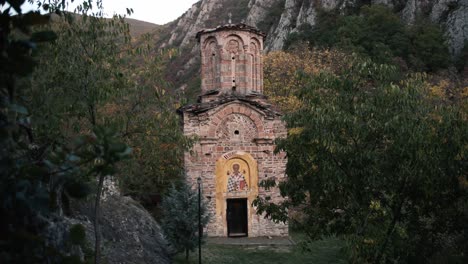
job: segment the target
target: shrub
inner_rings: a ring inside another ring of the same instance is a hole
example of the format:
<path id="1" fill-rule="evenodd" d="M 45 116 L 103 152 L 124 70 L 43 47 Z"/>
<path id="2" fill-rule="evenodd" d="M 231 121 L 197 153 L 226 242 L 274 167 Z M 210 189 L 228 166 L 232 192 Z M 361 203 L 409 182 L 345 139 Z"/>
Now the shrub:
<path id="1" fill-rule="evenodd" d="M 411 53 L 418 62 L 418 65 L 423 65 L 424 68 L 419 70 L 435 70 L 448 67 L 450 64 L 450 55 L 448 51 L 448 47 L 442 31 L 440 27 L 428 21 L 422 21 L 417 23 L 412 27 L 410 29 L 410 35 L 412 39 L 411 48 Z"/>
<path id="2" fill-rule="evenodd" d="M 167 195 L 163 200 L 162 204 L 163 212 L 163 217 L 161 223 L 162 228 L 169 241 L 178 252 L 186 252 L 186 259 L 188 259 L 189 251 L 194 251 L 198 243 L 198 195 L 196 191 L 192 190 L 190 186 L 184 181 L 177 189 L 174 185 L 171 187 Z M 204 228 L 209 220 L 209 215 L 207 211 L 206 201 L 201 200 L 201 223 Z"/>
<path id="3" fill-rule="evenodd" d="M 315 47 L 335 47 L 369 57 L 377 63 L 393 63 L 401 58 L 415 70 L 421 70 L 434 71 L 441 68 L 447 68 L 450 64 L 450 58 L 446 42 L 440 27 L 426 20 L 419 20 L 412 26 L 408 26 L 390 9 L 382 5 L 375 5 L 369 6 L 365 5 L 360 10 L 360 14 L 345 15 L 339 14 L 335 11 L 319 11 L 317 17 L 317 23 L 313 28 L 309 26 L 301 26 L 298 31 L 289 35 L 285 43 L 285 49 L 289 49 L 295 42 L 306 41 Z"/>

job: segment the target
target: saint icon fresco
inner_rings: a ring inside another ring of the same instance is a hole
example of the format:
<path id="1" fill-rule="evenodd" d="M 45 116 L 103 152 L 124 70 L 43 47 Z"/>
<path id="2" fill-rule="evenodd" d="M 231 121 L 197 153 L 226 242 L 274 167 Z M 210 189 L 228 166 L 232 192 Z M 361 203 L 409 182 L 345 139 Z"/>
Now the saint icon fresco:
<path id="1" fill-rule="evenodd" d="M 237 191 L 242 191 L 247 190 L 248 186 L 244 176 L 239 170 L 240 168 L 239 164 L 233 164 L 232 168 L 233 172 L 231 173 L 230 174 L 228 170 L 228 182 L 227 186 L 228 192 Z"/>

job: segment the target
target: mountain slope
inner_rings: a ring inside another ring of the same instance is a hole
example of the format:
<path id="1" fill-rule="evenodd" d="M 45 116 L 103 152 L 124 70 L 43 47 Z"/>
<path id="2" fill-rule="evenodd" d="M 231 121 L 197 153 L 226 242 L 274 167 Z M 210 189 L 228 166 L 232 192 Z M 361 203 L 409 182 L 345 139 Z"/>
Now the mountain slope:
<path id="1" fill-rule="evenodd" d="M 232 13 L 232 23 L 238 23 L 242 22 L 259 28 L 268 34 L 266 46 L 267 51 L 281 49 L 288 34 L 305 24 L 315 25 L 317 13 L 320 9 L 327 10 L 338 9 L 344 11 L 351 8 L 358 8 L 364 4 L 384 4 L 392 8 L 408 23 L 413 23 L 418 16 L 428 16 L 432 21 L 440 24 L 445 28 L 449 41 L 452 53 L 456 55 L 462 50 L 464 41 L 468 40 L 468 0 L 410 0 L 406 1 L 396 0 L 241 0 L 237 1 L 223 0 L 201 0 L 194 5 L 171 25 L 169 38 L 165 41 L 163 46 L 172 45 L 188 46 L 197 32 L 205 28 L 209 28 L 228 23 L 228 13 Z"/>
<path id="2" fill-rule="evenodd" d="M 130 28 L 130 34 L 131 34 L 133 38 L 137 38 L 146 33 L 149 33 L 157 29 L 162 27 L 162 26 L 148 22 L 130 18 L 125 18 L 125 21 L 129 24 Z"/>
<path id="3" fill-rule="evenodd" d="M 230 19 L 232 23 L 244 23 L 254 26 L 267 33 L 265 48 L 266 52 L 282 49 L 289 34 L 295 32 L 304 25 L 315 26 L 319 10 L 335 10 L 341 13 L 348 13 L 359 9 L 362 5 L 383 4 L 390 7 L 408 24 L 414 23 L 418 17 L 426 17 L 439 24 L 444 28 L 451 54 L 455 56 L 459 55 L 468 39 L 468 0 L 328 0 L 201 0 L 193 5 L 190 9 L 175 21 L 168 24 L 161 35 L 158 41 L 160 47 L 178 47 L 181 51 L 180 57 L 170 66 L 169 79 L 173 81 L 178 88 L 192 90 L 197 87 L 196 76 L 199 63 L 198 48 L 195 38 L 196 33 L 201 30 L 227 24 Z"/>

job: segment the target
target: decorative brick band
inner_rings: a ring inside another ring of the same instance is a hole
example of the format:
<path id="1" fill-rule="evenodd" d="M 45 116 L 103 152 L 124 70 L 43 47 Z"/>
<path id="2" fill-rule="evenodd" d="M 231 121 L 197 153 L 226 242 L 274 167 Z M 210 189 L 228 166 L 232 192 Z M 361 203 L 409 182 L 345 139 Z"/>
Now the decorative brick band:
<path id="1" fill-rule="evenodd" d="M 227 116 L 233 114 L 241 114 L 246 116 L 252 120 L 256 127 L 258 132 L 258 137 L 270 137 L 274 136 L 270 133 L 264 133 L 264 129 L 263 118 L 262 113 L 255 109 L 245 104 L 240 104 L 235 101 L 216 112 L 212 114 L 212 117 L 208 132 L 208 137 L 216 137 L 216 132 L 218 129 L 218 127 Z"/>

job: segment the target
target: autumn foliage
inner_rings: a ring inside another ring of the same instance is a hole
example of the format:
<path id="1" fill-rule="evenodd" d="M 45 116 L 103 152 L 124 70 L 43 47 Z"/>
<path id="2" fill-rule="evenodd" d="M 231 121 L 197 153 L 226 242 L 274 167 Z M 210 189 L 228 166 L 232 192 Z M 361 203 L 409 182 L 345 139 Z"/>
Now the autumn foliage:
<path id="1" fill-rule="evenodd" d="M 274 51 L 267 54 L 264 58 L 264 91 L 271 102 L 279 107 L 285 113 L 296 110 L 300 107 L 301 103 L 297 96 L 297 92 L 307 84 L 310 77 L 318 74 L 322 71 L 326 71 L 338 73 L 342 71 L 346 65 L 346 54 L 333 49 L 309 49 L 306 43 L 300 43 L 289 51 Z"/>
<path id="2" fill-rule="evenodd" d="M 463 251 L 468 243 L 463 234 L 467 216 L 466 198 L 468 194 L 466 169 L 467 129 L 467 91 L 462 80 L 453 77 L 450 73 L 404 73 L 396 66 L 378 63 L 354 54 L 347 55 L 333 50 L 309 50 L 305 47 L 288 52 L 272 52 L 265 57 L 265 93 L 286 112 L 284 118 L 288 127 L 288 138 L 278 141 L 278 151 L 286 151 L 288 159 L 287 169 L 288 179 L 278 184 L 282 194 L 286 199 L 282 204 L 274 204 L 259 197 L 254 203 L 259 212 L 274 220 L 292 222 L 314 240 L 329 236 L 338 236 L 347 242 L 345 249 L 351 263 L 438 263 L 449 258 L 456 263 L 467 262 Z M 278 183 L 265 181 L 260 184 L 266 189 Z M 291 208 L 301 210 L 291 220 Z"/>

